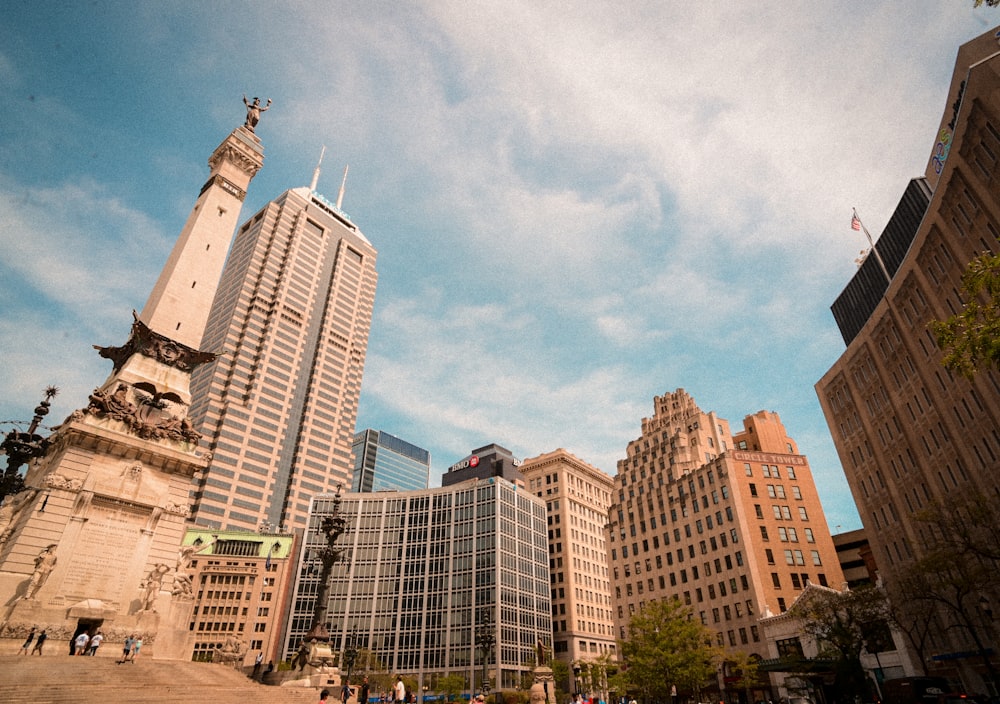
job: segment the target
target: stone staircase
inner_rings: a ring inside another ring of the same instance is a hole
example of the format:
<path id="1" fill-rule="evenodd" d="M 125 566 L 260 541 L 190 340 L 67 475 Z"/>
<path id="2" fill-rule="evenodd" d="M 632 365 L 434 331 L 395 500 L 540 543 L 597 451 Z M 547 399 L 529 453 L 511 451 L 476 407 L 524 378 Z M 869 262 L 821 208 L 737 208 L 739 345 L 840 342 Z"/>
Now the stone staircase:
<path id="1" fill-rule="evenodd" d="M 120 665 L 109 655 L 101 657 L 71 657 L 67 655 L 21 656 L 0 656 L 0 703 L 7 704 L 250 704 L 315 704 L 319 699 L 318 688 L 266 686 L 252 681 L 241 673 L 219 664 L 146 659 Z M 335 701 L 334 689 L 330 687 L 330 701 Z"/>

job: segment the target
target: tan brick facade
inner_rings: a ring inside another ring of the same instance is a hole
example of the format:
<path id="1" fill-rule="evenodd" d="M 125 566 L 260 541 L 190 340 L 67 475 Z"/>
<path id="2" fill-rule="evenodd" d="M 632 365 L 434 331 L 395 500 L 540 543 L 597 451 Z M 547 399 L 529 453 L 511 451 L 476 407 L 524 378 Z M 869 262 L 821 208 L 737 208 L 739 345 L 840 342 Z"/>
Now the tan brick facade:
<path id="1" fill-rule="evenodd" d="M 619 461 L 613 504 L 609 513 L 608 536 L 615 623 L 618 637 L 626 638 L 628 619 L 648 601 L 675 596 L 692 607 L 694 615 L 715 632 L 718 645 L 766 656 L 766 648 L 756 623 L 760 616 L 783 612 L 809 582 L 839 586 L 843 578 L 808 463 L 773 412 L 760 412 L 744 419 L 745 431 L 731 436 L 727 421 L 700 409 L 686 392 L 681 389 L 654 399 L 655 415 L 642 421 L 643 435 L 629 444 L 626 459 Z"/>

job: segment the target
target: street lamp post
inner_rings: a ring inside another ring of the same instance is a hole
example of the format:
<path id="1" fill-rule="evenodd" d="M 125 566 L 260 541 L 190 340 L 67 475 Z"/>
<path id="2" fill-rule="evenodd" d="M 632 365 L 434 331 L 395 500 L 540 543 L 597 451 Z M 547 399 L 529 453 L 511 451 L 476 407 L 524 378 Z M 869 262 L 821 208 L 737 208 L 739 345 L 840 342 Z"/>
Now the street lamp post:
<path id="1" fill-rule="evenodd" d="M 355 646 L 355 639 L 356 635 L 353 629 L 347 638 L 343 654 L 343 661 L 347 668 L 347 685 L 350 686 L 352 671 L 358 652 Z"/>
<path id="2" fill-rule="evenodd" d="M 23 432 L 13 430 L 5 436 L 0 446 L 7 458 L 7 466 L 0 478 L 0 503 L 7 496 L 19 493 L 23 488 L 24 483 L 18 469 L 35 458 L 43 456 L 49 447 L 49 439 L 35 433 L 43 419 L 49 413 L 51 399 L 58 394 L 58 388 L 50 385 L 44 392 L 45 397 L 35 409 L 33 418 L 27 431 Z"/>
<path id="3" fill-rule="evenodd" d="M 489 613 L 485 612 L 483 620 L 476 631 L 476 643 L 482 654 L 482 677 L 481 690 L 485 698 L 489 694 L 491 689 L 488 678 L 487 663 L 493 646 L 495 642 L 495 638 Z"/>

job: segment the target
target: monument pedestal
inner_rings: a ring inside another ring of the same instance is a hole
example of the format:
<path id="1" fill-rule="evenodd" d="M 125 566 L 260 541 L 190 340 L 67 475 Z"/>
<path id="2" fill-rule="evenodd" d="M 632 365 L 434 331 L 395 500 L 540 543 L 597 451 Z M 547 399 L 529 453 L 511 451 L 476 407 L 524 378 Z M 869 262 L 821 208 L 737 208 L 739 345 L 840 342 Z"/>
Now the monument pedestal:
<path id="1" fill-rule="evenodd" d="M 533 669 L 534 683 L 531 688 L 530 701 L 534 704 L 540 704 L 544 701 L 548 704 L 556 704 L 556 691 L 553 670 L 546 666 L 538 666 Z"/>
<path id="2" fill-rule="evenodd" d="M 132 633 L 143 635 L 144 649 L 155 641 L 161 618 L 170 608 L 170 586 L 188 510 L 190 479 L 207 464 L 188 444 L 169 440 L 145 440 L 130 433 L 124 422 L 77 412 L 53 434 L 50 452 L 30 467 L 26 476 L 27 494 L 11 524 L 11 539 L 0 545 L 0 595 L 8 595 L 7 608 L 0 612 L 0 638 L 26 625 L 46 630 L 49 639 L 68 639 L 81 628 L 92 631 L 102 630 L 108 644 L 119 643 Z"/>

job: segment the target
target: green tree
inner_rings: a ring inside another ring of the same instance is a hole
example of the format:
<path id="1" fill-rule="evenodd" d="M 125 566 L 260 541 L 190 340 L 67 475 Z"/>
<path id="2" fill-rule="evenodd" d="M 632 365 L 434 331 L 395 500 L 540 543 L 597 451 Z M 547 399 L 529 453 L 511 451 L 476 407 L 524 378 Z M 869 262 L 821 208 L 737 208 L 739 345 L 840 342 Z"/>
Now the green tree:
<path id="1" fill-rule="evenodd" d="M 372 693 L 380 693 L 391 688 L 394 680 L 383 662 L 374 651 L 367 648 L 358 648 L 354 668 L 354 679 L 358 681 L 365 676 L 369 676 L 369 682 Z"/>
<path id="2" fill-rule="evenodd" d="M 910 605 L 912 610 L 923 612 L 949 630 L 961 632 L 982 658 L 983 668 L 993 682 L 1000 682 L 1000 676 L 988 653 L 995 645 L 991 628 L 992 606 L 1000 596 L 996 579 L 1000 564 L 1000 551 L 995 542 L 1000 532 L 1000 524 L 995 507 L 987 497 L 978 494 L 949 506 L 933 503 L 914 515 L 927 529 L 922 532 L 928 540 L 923 553 L 914 563 L 902 567 L 894 574 L 893 587 L 894 600 Z"/>
<path id="3" fill-rule="evenodd" d="M 620 645 L 626 668 L 621 677 L 629 692 L 639 695 L 643 700 L 662 699 L 668 695 L 670 685 L 675 684 L 682 690 L 698 695 L 707 682 L 716 675 L 715 665 L 721 660 L 722 651 L 711 645 L 712 632 L 693 616 L 691 608 L 683 605 L 677 597 L 649 602 L 628 621 L 628 639 Z"/>
<path id="4" fill-rule="evenodd" d="M 942 321 L 931 321 L 930 326 L 944 355 L 942 363 L 947 369 L 957 372 L 970 379 L 981 369 L 991 367 L 1000 368 L 1000 255 L 985 253 L 971 260 L 962 277 L 961 295 L 967 301 L 960 312 Z M 1000 0 L 987 0 L 991 5 L 998 4 Z"/>
<path id="5" fill-rule="evenodd" d="M 553 672 L 553 680 L 564 692 L 568 692 L 570 667 L 563 661 L 551 658 L 547 664 Z"/>
<path id="6" fill-rule="evenodd" d="M 466 687 L 466 679 L 462 674 L 453 673 L 440 678 L 437 683 L 437 687 L 440 693 L 446 696 L 447 701 L 451 701 L 457 696 L 465 691 Z"/>
<path id="7" fill-rule="evenodd" d="M 803 631 L 815 639 L 820 657 L 832 660 L 839 692 L 868 699 L 874 694 L 861 662 L 862 651 L 884 641 L 890 618 L 886 597 L 881 590 L 869 585 L 853 590 L 838 591 L 816 586 L 794 603 L 788 614 L 801 619 Z"/>
<path id="8" fill-rule="evenodd" d="M 730 666 L 730 670 L 737 678 L 733 683 L 734 689 L 743 689 L 745 693 L 745 701 L 751 701 L 751 688 L 759 684 L 759 656 L 743 651 L 728 651 L 725 657 Z"/>

